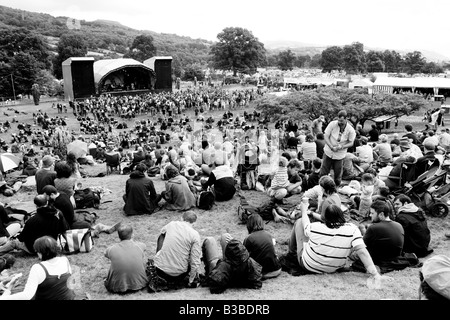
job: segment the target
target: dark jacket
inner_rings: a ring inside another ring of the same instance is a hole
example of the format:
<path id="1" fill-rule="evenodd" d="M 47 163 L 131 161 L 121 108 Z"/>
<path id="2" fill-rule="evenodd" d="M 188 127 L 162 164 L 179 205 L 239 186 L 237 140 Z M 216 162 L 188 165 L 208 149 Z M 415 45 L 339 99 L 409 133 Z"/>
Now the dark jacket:
<path id="1" fill-rule="evenodd" d="M 126 215 L 136 215 L 149 214 L 153 213 L 157 206 L 157 194 L 153 183 L 151 179 L 145 176 L 142 172 L 138 171 L 134 171 L 130 174 L 130 178 L 126 182 L 125 194 L 124 198 L 125 202 L 124 210 Z"/>
<path id="2" fill-rule="evenodd" d="M 405 236 L 404 241 L 403 252 L 414 253 L 419 257 L 424 257 L 430 253 L 428 248 L 431 238 L 424 211 L 411 203 L 409 203 L 400 208 L 400 212 L 397 215 L 395 221 L 399 222 L 403 227 Z"/>
<path id="3" fill-rule="evenodd" d="M 262 267 L 254 259 L 250 257 L 249 253 L 243 244 L 239 241 L 233 238 L 226 246 L 224 259 L 218 261 L 215 267 L 211 271 L 208 277 L 208 283 L 211 293 L 223 293 L 227 288 L 236 287 L 255 289 L 260 289 L 262 286 Z"/>
<path id="4" fill-rule="evenodd" d="M 55 208 L 61 211 L 69 225 L 72 226 L 73 222 L 75 222 L 74 215 L 74 208 L 69 196 L 68 195 L 64 193 L 60 193 L 58 197 L 53 201 L 51 203 Z"/>
<path id="5" fill-rule="evenodd" d="M 54 181 L 56 178 L 56 173 L 54 170 L 40 169 L 35 173 L 35 177 L 37 194 L 43 194 L 42 190 L 46 185 L 50 185 L 54 186 Z"/>
<path id="6" fill-rule="evenodd" d="M 23 229 L 17 237 L 19 241 L 24 242 L 28 250 L 33 253 L 35 252 L 33 248 L 35 240 L 43 236 L 50 236 L 58 240 L 58 236 L 68 230 L 69 226 L 61 212 L 52 206 L 46 206 L 44 207 L 37 208 L 36 214 L 27 220 Z"/>
<path id="7" fill-rule="evenodd" d="M 3 208 L 5 207 L 0 205 L 0 237 L 9 237 L 10 235 L 6 228 L 10 223 L 10 219 L 8 214 L 5 208 Z"/>

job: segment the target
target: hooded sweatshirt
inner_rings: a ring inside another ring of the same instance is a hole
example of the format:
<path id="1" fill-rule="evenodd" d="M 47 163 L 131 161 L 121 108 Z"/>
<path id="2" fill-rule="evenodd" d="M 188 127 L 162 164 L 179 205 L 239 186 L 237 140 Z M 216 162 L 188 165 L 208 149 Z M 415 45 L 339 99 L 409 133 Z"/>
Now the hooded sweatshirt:
<path id="1" fill-rule="evenodd" d="M 164 198 L 167 203 L 165 208 L 169 210 L 188 210 L 195 206 L 195 196 L 191 191 L 186 178 L 182 175 L 178 175 L 170 179 L 166 182 L 165 187 L 166 190 L 164 194 Z"/>
<path id="2" fill-rule="evenodd" d="M 137 170 L 131 173 L 126 183 L 125 190 L 125 202 L 124 210 L 126 215 L 136 215 L 149 214 L 153 213 L 156 208 L 157 204 L 156 202 L 157 196 L 152 180 L 150 178 L 146 177 L 144 173 Z"/>
<path id="3" fill-rule="evenodd" d="M 239 241 L 235 239 L 231 239 L 225 248 L 224 259 L 218 261 L 218 262 L 214 268 L 210 273 L 208 277 L 208 281 L 211 293 L 222 293 L 228 288 L 233 287 L 237 287 L 255 289 L 260 289 L 262 286 L 262 266 L 250 257 L 249 253 L 243 244 Z"/>
<path id="4" fill-rule="evenodd" d="M 423 257 L 430 253 L 428 247 L 431 239 L 429 227 L 428 229 L 426 218 L 422 209 L 418 208 L 414 203 L 407 203 L 400 208 L 395 220 L 403 226 L 405 234 L 404 241 L 403 252 L 410 253 L 415 253 L 419 257 Z"/>
<path id="5" fill-rule="evenodd" d="M 36 214 L 27 220 L 23 229 L 18 236 L 18 240 L 25 243 L 28 250 L 33 253 L 35 252 L 33 248 L 35 240 L 43 236 L 50 236 L 57 240 L 59 234 L 60 235 L 69 229 L 69 225 L 60 211 L 52 206 L 46 206 L 37 208 Z"/>

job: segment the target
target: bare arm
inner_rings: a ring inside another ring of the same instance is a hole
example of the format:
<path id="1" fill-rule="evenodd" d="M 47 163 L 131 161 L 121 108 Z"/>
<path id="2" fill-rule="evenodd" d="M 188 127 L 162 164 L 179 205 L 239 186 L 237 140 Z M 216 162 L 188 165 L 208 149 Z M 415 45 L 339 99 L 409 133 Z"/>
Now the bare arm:
<path id="1" fill-rule="evenodd" d="M 356 248 L 355 246 L 356 253 L 361 261 L 364 265 L 366 269 L 366 271 L 375 277 L 379 277 L 380 275 L 377 270 L 369 253 L 365 247 L 361 246 L 357 246 Z"/>

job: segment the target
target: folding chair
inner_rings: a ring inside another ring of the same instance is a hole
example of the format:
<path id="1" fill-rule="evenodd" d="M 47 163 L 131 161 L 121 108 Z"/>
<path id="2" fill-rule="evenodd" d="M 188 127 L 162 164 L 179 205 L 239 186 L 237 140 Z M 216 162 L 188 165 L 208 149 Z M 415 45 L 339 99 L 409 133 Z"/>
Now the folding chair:
<path id="1" fill-rule="evenodd" d="M 105 156 L 106 170 L 106 174 L 108 175 L 112 173 L 114 171 L 118 171 L 120 174 L 121 172 L 120 158 L 120 154 L 116 153 L 114 154 L 110 154 L 106 153 Z"/>

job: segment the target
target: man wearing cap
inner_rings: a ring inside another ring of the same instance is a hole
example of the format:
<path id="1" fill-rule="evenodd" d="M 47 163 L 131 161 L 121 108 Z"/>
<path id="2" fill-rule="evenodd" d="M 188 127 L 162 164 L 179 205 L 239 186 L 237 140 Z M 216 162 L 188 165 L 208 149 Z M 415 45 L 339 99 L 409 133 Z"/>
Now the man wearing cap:
<path id="1" fill-rule="evenodd" d="M 428 300 L 434 300 L 446 302 L 450 299 L 450 258 L 442 254 L 431 257 L 426 261 L 425 261 L 419 274 L 420 283 L 419 292 L 419 301 L 423 297 Z"/>
<path id="2" fill-rule="evenodd" d="M 37 171 L 35 175 L 36 187 L 38 195 L 43 193 L 43 189 L 46 185 L 50 185 L 54 186 L 54 181 L 56 178 L 56 173 L 53 168 L 54 163 L 54 159 L 53 157 L 49 155 L 45 155 L 42 159 L 42 168 Z"/>
<path id="3" fill-rule="evenodd" d="M 324 136 L 325 140 L 324 155 L 323 154 L 322 164 L 320 172 L 320 176 L 328 175 L 333 168 L 334 178 L 336 186 L 340 185 L 342 177 L 343 169 L 342 165 L 348 148 L 353 146 L 356 135 L 355 129 L 352 126 L 347 120 L 347 113 L 345 110 L 341 110 L 338 114 L 338 119 L 330 122 L 326 128 Z"/>

